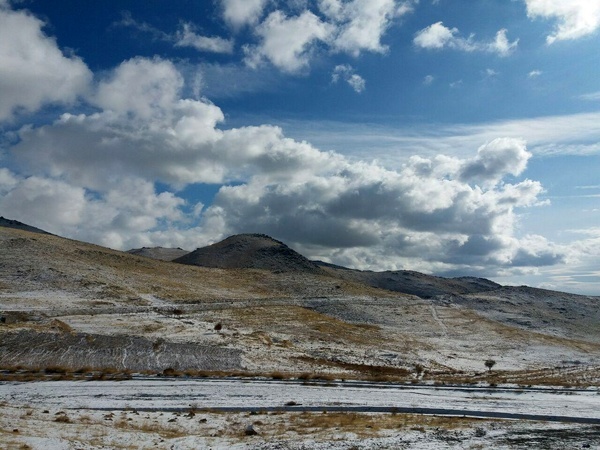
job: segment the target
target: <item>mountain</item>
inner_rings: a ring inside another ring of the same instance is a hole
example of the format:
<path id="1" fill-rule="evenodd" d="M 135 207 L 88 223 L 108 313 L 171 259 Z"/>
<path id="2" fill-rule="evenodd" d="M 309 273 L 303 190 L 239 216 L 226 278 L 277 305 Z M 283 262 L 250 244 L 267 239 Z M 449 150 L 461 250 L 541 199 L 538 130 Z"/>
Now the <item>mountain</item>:
<path id="1" fill-rule="evenodd" d="M 241 234 L 228 237 L 222 241 L 206 247 L 200 248 L 188 254 L 174 260 L 177 263 L 207 267 L 231 269 L 235 268 L 260 269 L 278 272 L 301 272 L 317 274 L 324 274 L 319 265 L 307 259 L 281 242 L 263 234 Z"/>
<path id="2" fill-rule="evenodd" d="M 15 220 L 7 219 L 1 216 L 0 217 L 0 227 L 10 228 L 22 230 L 31 232 L 35 233 L 46 234 L 52 234 L 40 229 L 23 223 Z"/>
<path id="3" fill-rule="evenodd" d="M 129 250 L 126 252 L 134 255 L 141 256 L 164 261 L 172 261 L 185 255 L 190 252 L 179 248 L 150 247 L 143 247 L 141 248 Z"/>

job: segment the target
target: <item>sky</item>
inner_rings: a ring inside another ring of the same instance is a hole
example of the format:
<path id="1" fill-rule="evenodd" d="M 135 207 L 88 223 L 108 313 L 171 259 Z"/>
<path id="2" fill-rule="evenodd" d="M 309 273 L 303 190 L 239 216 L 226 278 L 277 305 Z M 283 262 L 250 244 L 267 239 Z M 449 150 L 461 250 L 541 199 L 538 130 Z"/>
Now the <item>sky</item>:
<path id="1" fill-rule="evenodd" d="M 441 276 L 482 276 L 503 284 L 532 286 L 600 296 L 600 0 L 177 0 L 86 2 L 79 0 L 0 0 L 0 214 L 63 236 L 123 250 L 145 246 L 179 247 L 192 250 L 238 233 L 264 233 L 281 240 L 308 257 L 359 269 L 380 270 L 414 270 Z"/>

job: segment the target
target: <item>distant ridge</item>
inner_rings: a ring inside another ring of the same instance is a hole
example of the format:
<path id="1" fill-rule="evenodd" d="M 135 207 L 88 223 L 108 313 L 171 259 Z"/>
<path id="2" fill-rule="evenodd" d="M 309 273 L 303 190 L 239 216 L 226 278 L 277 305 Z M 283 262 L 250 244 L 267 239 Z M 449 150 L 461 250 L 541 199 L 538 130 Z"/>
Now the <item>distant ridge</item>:
<path id="1" fill-rule="evenodd" d="M 0 227 L 10 228 L 22 230 L 31 232 L 36 233 L 51 235 L 51 233 L 45 231 L 18 221 L 4 218 L 5 217 L 0 216 Z"/>
<path id="2" fill-rule="evenodd" d="M 185 255 L 189 253 L 189 251 L 180 248 L 148 247 L 143 247 L 141 248 L 128 250 L 127 253 L 129 253 L 138 256 L 148 257 L 154 259 L 165 261 L 172 261 Z"/>
<path id="3" fill-rule="evenodd" d="M 217 268 L 242 268 L 263 269 L 278 272 L 300 272 L 323 273 L 319 266 L 293 250 L 283 243 L 264 234 L 242 234 L 229 237 L 222 241 L 206 247 L 200 248 L 173 261 L 183 264 Z"/>
<path id="4" fill-rule="evenodd" d="M 374 287 L 407 294 L 416 295 L 422 298 L 431 298 L 436 296 L 448 294 L 461 295 L 492 291 L 499 289 L 501 285 L 487 279 L 474 277 L 444 278 L 407 270 L 374 272 L 356 270 L 321 262 L 318 262 L 328 274 L 350 281 L 359 282 Z"/>

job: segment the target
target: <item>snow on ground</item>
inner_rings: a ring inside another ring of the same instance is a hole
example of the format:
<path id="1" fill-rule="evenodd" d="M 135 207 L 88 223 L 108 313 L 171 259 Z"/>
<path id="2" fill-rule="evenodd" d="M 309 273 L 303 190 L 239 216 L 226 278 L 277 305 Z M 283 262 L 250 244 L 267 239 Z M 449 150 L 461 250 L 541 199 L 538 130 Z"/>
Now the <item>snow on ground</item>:
<path id="1" fill-rule="evenodd" d="M 594 389 L 578 390 L 556 389 L 502 389 L 401 385 L 374 383 L 341 382 L 337 383 L 307 383 L 288 381 L 262 380 L 141 378 L 124 381 L 63 381 L 19 383 L 0 383 L 0 397 L 10 403 L 27 404 L 34 401 L 36 405 L 56 408 L 125 409 L 168 409 L 241 407 L 249 409 L 264 407 L 283 407 L 289 402 L 306 407 L 316 407 L 323 408 L 340 406 L 369 407 L 386 407 L 439 408 L 466 411 L 482 411 L 554 416 L 586 417 L 600 420 L 600 391 Z"/>
<path id="2" fill-rule="evenodd" d="M 600 448 L 600 428 L 595 426 L 536 422 L 485 420 L 450 417 L 451 418 L 402 414 L 318 413 L 288 412 L 254 413 L 219 413 L 189 409 L 181 412 L 165 411 L 138 411 L 134 409 L 105 411 L 84 409 L 71 409 L 39 405 L 33 397 L 27 405 L 8 401 L 0 402 L 0 449 L 66 450 L 117 449 L 160 449 L 183 450 L 191 449 L 238 450 L 314 450 L 453 449 L 515 449 L 546 448 L 551 449 Z M 248 426 L 257 434 L 247 433 Z"/>

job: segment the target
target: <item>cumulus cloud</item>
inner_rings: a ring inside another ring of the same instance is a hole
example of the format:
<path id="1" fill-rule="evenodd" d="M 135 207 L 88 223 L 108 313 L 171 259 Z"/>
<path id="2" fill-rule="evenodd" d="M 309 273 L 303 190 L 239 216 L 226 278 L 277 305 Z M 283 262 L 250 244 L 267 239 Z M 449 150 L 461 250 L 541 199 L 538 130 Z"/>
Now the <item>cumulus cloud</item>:
<path id="1" fill-rule="evenodd" d="M 577 39 L 595 32 L 600 26 L 600 3 L 596 0 L 573 0 L 567 1 L 545 0 L 525 0 L 528 16 L 534 18 L 556 19 L 558 22 L 553 33 L 547 36 L 547 43 L 551 44 L 557 41 Z"/>
<path id="2" fill-rule="evenodd" d="M 537 237 L 520 238 L 516 237 L 517 211 L 541 204 L 542 186 L 534 180 L 505 180 L 522 173 L 530 156 L 522 140 L 498 139 L 481 146 L 473 158 L 412 156 L 403 167 L 393 171 L 376 163 L 357 162 L 286 137 L 280 128 L 269 125 L 222 129 L 223 112 L 209 101 L 182 98 L 182 77 L 172 63 L 159 59 L 134 58 L 121 64 L 98 83 L 96 94 L 90 97 L 99 111 L 78 115 L 64 114 L 51 125 L 25 127 L 19 131 L 20 141 L 10 148 L 10 156 L 20 163 L 21 175 L 6 169 L 0 170 L 0 213 L 58 233 L 118 248 L 146 245 L 173 245 L 192 249 L 237 232 L 264 232 L 284 240 L 312 256 L 367 269 L 404 268 L 439 272 L 459 267 L 484 268 L 490 273 L 514 267 L 545 265 L 562 261 L 563 251 Z M 176 192 L 189 184 L 224 183 L 211 204 L 187 204 Z M 156 191 L 156 182 L 167 188 Z"/>
<path id="3" fill-rule="evenodd" d="M 509 55 L 514 52 L 518 45 L 518 39 L 512 42 L 507 39 L 507 29 L 502 29 L 497 32 L 494 41 L 487 42 L 476 41 L 474 35 L 470 35 L 468 38 L 460 37 L 458 28 L 448 28 L 441 22 L 437 22 L 417 32 L 412 42 L 419 48 L 434 50 L 440 50 L 446 48 L 469 52 L 480 51 L 495 53 L 500 56 L 504 57 Z"/>
<path id="4" fill-rule="evenodd" d="M 265 7 L 269 0 L 221 0 L 223 11 L 223 17 L 227 23 L 236 28 L 238 28 L 249 24 L 251 25 L 257 23 Z"/>
<path id="5" fill-rule="evenodd" d="M 383 53 L 388 49 L 381 42 L 381 38 L 392 24 L 394 19 L 402 16 L 412 11 L 414 2 L 410 1 L 399 2 L 394 0 L 353 0 L 345 3 L 339 0 L 321 0 L 318 5 L 322 13 L 326 15 L 337 28 L 332 42 L 332 46 L 334 50 L 351 54 L 357 56 L 364 51 Z"/>
<path id="6" fill-rule="evenodd" d="M 49 103 L 70 103 L 75 101 L 79 95 L 84 94 L 87 90 L 92 78 L 92 74 L 80 58 L 73 56 L 65 56 L 58 47 L 55 40 L 43 32 L 44 22 L 23 10 L 16 11 L 11 9 L 8 2 L 0 3 L 0 93 L 0 121 L 12 119 L 20 111 L 32 112 Z"/>
<path id="7" fill-rule="evenodd" d="M 498 138 L 482 146 L 478 149 L 476 158 L 468 162 L 462 167 L 460 175 L 463 180 L 481 182 L 485 184 L 495 184 L 507 174 L 518 175 L 524 171 L 531 155 L 526 149 L 525 141 L 512 138 Z"/>
<path id="8" fill-rule="evenodd" d="M 355 73 L 354 68 L 348 65 L 337 65 L 334 69 L 332 76 L 332 82 L 337 83 L 340 79 L 346 82 L 355 92 L 360 93 L 364 91 L 366 86 L 366 81 L 359 75 Z"/>
<path id="9" fill-rule="evenodd" d="M 357 57 L 363 52 L 385 53 L 388 49 L 381 41 L 383 36 L 397 18 L 401 17 L 412 11 L 416 0 L 401 1 L 397 0 L 318 0 L 318 11 L 311 10 L 309 2 L 299 2 L 293 10 L 301 10 L 289 16 L 281 9 L 271 12 L 253 31 L 259 39 L 258 45 L 245 45 L 246 63 L 252 67 L 258 67 L 263 61 L 268 61 L 278 68 L 289 73 L 297 73 L 308 67 L 315 50 L 319 47 L 334 53 L 345 53 Z M 361 82 L 356 77 L 354 82 Z"/>
<path id="10" fill-rule="evenodd" d="M 332 26 L 324 22 L 310 11 L 306 10 L 298 16 L 288 18 L 282 11 L 276 11 L 272 13 L 254 30 L 261 40 L 258 46 L 245 45 L 246 63 L 252 67 L 256 67 L 266 60 L 283 71 L 291 73 L 298 72 L 307 67 L 310 59 L 310 53 L 318 42 L 327 40 L 332 31 Z"/>
<path id="11" fill-rule="evenodd" d="M 159 59 L 135 58 L 123 63 L 98 85 L 93 101 L 103 111 L 87 115 L 63 114 L 54 124 L 35 128 L 26 127 L 19 132 L 20 142 L 12 148 L 13 156 L 34 171 L 68 179 L 95 189 L 104 189 L 115 179 L 129 174 L 178 186 L 193 183 L 219 183 L 243 177 L 250 172 L 293 178 L 317 167 L 326 167 L 340 157 L 319 151 L 307 143 L 294 141 L 284 137 L 281 129 L 273 126 L 248 127 L 222 131 L 216 127 L 225 118 L 220 108 L 205 100 L 180 99 L 183 80 L 173 63 Z"/>

